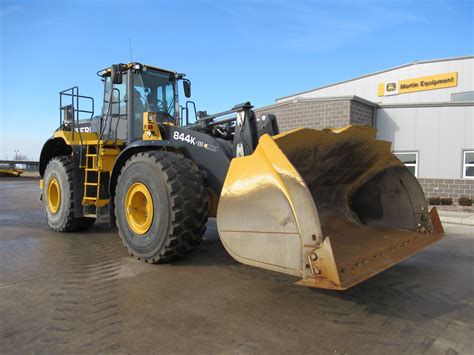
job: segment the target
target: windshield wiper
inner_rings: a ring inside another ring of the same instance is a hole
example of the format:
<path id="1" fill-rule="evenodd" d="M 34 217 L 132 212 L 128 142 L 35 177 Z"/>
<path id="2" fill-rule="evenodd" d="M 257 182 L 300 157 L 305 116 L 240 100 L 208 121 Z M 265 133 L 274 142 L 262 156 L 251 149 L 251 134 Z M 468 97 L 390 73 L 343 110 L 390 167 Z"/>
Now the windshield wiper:
<path id="1" fill-rule="evenodd" d="M 170 116 L 172 116 L 170 112 L 174 105 L 174 98 L 168 107 L 167 110 L 167 112 L 166 113 Z"/>

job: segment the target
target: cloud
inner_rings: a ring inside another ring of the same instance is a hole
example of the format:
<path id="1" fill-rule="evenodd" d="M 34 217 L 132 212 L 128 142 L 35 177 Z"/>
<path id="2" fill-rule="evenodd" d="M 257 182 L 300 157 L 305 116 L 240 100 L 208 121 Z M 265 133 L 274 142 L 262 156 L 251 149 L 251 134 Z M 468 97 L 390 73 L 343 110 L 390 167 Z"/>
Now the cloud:
<path id="1" fill-rule="evenodd" d="M 376 32 L 385 31 L 410 23 L 419 22 L 426 22 L 426 19 L 413 13 L 395 9 L 385 9 L 378 7 L 373 8 L 364 5 L 364 9 L 347 7 L 345 12 L 336 11 L 323 13 L 318 10 L 314 11 L 310 7 L 306 7 L 304 13 L 298 12 L 294 12 L 294 21 L 302 25 L 300 31 L 296 31 L 288 35 L 282 44 L 287 47 L 293 49 L 317 51 L 328 50 L 339 48 L 351 41 Z"/>
<path id="2" fill-rule="evenodd" d="M 292 50 L 311 51 L 322 51 L 340 48 L 353 40 L 376 32 L 389 30 L 410 23 L 427 22 L 426 18 L 413 13 L 405 6 L 395 3 L 364 1 L 296 2 L 272 2 L 261 0 L 257 2 L 239 1 L 216 5 L 229 27 L 233 28 L 235 32 L 251 41 L 258 41 L 260 45 L 275 48 L 284 48 Z"/>
<path id="3" fill-rule="evenodd" d="M 14 159 L 16 149 L 22 154 L 26 156 L 28 160 L 38 160 L 43 145 L 46 139 L 42 140 L 35 138 L 30 138 L 27 140 L 22 140 L 17 138 L 7 137 L 0 137 L 0 160 L 7 159 Z"/>

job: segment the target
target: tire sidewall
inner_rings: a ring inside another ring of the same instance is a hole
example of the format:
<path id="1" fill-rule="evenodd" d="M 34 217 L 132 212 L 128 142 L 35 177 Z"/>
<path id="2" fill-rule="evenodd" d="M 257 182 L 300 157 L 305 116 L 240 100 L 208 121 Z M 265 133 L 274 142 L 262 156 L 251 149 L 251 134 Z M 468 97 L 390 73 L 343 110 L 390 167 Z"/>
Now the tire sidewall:
<path id="1" fill-rule="evenodd" d="M 166 177 L 159 164 L 155 162 L 154 158 L 144 154 L 134 155 L 126 165 L 120 176 L 116 191 L 115 203 L 117 212 L 117 225 L 120 233 L 126 245 L 135 256 L 143 258 L 153 258 L 162 248 L 169 234 L 170 224 L 171 199 L 166 183 Z M 127 192 L 132 184 L 139 182 L 144 184 L 148 189 L 152 197 L 153 209 L 153 218 L 152 223 L 148 231 L 142 235 L 136 235 L 130 228 L 126 219 L 125 202 Z"/>
<path id="2" fill-rule="evenodd" d="M 70 211 L 70 207 L 71 203 L 70 199 L 71 191 L 67 173 L 65 168 L 58 159 L 53 159 L 48 163 L 43 180 L 43 195 L 46 214 L 48 223 L 51 228 L 56 229 L 64 228 L 67 222 Z M 53 214 L 48 207 L 48 187 L 52 178 L 56 178 L 58 182 L 60 190 L 60 203 L 58 211 Z"/>

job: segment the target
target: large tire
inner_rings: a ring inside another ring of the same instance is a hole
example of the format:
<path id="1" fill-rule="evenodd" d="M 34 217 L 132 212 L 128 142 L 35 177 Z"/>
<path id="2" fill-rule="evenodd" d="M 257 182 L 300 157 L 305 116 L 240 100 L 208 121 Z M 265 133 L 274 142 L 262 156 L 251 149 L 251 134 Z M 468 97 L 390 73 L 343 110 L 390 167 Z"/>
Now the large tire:
<path id="1" fill-rule="evenodd" d="M 196 165 L 191 161 L 178 154 L 164 151 L 148 151 L 135 154 L 127 161 L 121 171 L 117 184 L 115 199 L 115 212 L 119 233 L 123 243 L 131 256 L 149 263 L 165 262 L 188 254 L 193 248 L 201 242 L 208 217 L 208 207 L 207 194 L 203 184 L 203 178 Z"/>
<path id="2" fill-rule="evenodd" d="M 74 216 L 73 162 L 71 156 L 60 156 L 51 159 L 46 168 L 43 178 L 43 189 L 42 193 L 47 217 L 48 225 L 54 230 L 60 232 L 73 232 L 88 229 L 94 222 L 96 218 L 88 218 L 84 217 L 76 218 Z"/>

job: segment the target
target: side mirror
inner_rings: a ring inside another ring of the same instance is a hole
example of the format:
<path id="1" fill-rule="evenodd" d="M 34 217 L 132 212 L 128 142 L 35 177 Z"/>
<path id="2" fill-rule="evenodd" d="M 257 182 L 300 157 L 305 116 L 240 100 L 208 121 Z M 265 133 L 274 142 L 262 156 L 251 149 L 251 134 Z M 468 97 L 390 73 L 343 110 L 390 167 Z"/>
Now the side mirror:
<path id="1" fill-rule="evenodd" d="M 184 81 L 183 79 L 183 87 L 184 93 L 186 98 L 190 98 L 191 96 L 191 82 L 189 80 L 185 79 Z"/>
<path id="2" fill-rule="evenodd" d="M 122 74 L 120 71 L 119 65 L 116 64 L 111 66 L 111 79 L 113 84 L 122 84 Z"/>

